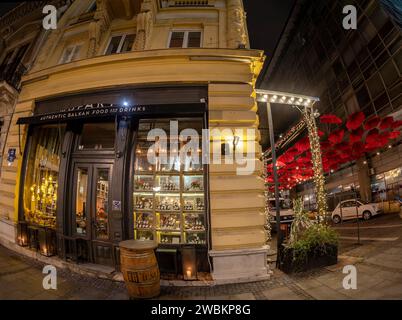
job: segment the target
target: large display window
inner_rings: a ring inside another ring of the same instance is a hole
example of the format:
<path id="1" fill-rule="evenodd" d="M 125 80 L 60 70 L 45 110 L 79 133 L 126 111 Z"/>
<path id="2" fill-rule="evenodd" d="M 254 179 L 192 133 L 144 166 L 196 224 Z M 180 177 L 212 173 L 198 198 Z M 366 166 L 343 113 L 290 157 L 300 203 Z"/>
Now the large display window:
<path id="1" fill-rule="evenodd" d="M 56 220 L 56 210 L 60 156 L 61 142 L 63 138 L 65 130 L 65 126 L 41 126 L 32 129 L 30 147 L 27 158 L 25 179 L 23 200 L 24 208 L 24 217 L 27 222 L 41 226 L 55 228 Z"/>
<path id="2" fill-rule="evenodd" d="M 202 119 L 178 119 L 178 134 L 184 129 L 189 129 L 195 136 L 187 135 L 184 142 L 182 137 L 171 136 L 170 120 L 141 120 L 139 124 L 138 136 L 135 151 L 133 200 L 134 230 L 134 238 L 155 240 L 160 244 L 168 245 L 191 244 L 205 245 L 207 241 L 207 230 L 204 179 L 204 170 L 201 161 L 201 141 Z M 148 152 L 158 152 L 150 150 L 154 142 L 146 140 L 150 129 L 162 129 L 166 134 L 166 144 L 161 143 L 169 149 L 167 162 L 157 161 L 151 164 L 148 158 Z M 197 141 L 198 147 L 184 156 L 172 156 L 170 151 L 180 150 L 192 137 Z M 199 163 L 194 162 L 191 152 L 198 153 Z M 171 142 L 176 139 L 177 145 Z"/>

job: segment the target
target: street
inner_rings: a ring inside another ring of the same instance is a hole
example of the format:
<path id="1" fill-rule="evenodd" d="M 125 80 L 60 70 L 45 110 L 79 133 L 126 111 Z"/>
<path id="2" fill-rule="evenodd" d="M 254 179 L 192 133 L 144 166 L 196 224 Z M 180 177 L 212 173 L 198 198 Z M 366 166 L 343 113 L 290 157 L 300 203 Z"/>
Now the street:
<path id="1" fill-rule="evenodd" d="M 258 282 L 239 284 L 230 284 L 204 287 L 200 286 L 180 287 L 162 287 L 160 299 L 173 300 L 219 300 L 223 299 L 240 300 L 284 300 L 345 299 L 402 299 L 402 218 L 397 214 L 378 216 L 367 222 L 360 221 L 360 228 L 361 244 L 357 244 L 357 237 L 356 222 L 351 221 L 335 227 L 339 231 L 341 240 L 339 254 L 339 264 L 301 274 L 287 275 L 275 269 L 270 280 Z M 98 299 L 102 300 L 123 299 L 128 299 L 124 283 L 103 279 L 97 279 L 80 275 L 62 270 L 58 270 L 57 290 L 44 290 L 42 284 L 44 275 L 42 272 L 43 264 L 21 256 L 0 246 L 0 299 L 32 299 L 36 300 L 59 299 Z M 357 290 L 345 290 L 342 285 L 345 275 L 342 271 L 345 265 L 355 265 L 357 270 Z"/>

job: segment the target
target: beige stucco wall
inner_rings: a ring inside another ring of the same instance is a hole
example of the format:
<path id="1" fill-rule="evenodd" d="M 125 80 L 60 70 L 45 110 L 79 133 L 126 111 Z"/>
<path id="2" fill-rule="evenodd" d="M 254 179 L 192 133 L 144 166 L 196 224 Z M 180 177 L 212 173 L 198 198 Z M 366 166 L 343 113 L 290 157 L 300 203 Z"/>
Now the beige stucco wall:
<path id="1" fill-rule="evenodd" d="M 19 96 L 4 149 L 17 148 L 17 159 L 10 166 L 3 158 L 0 182 L 0 215 L 15 223 L 18 215 L 19 184 L 22 158 L 19 152 L 24 150 L 27 127 L 22 125 L 19 132 L 16 122 L 18 118 L 31 115 L 35 107 L 35 101 L 77 93 L 113 88 L 183 84 L 201 84 L 208 85 L 209 127 L 230 130 L 238 128 L 258 129 L 258 120 L 254 86 L 256 78 L 261 69 L 264 58 L 262 51 L 239 49 L 239 45 L 248 47 L 248 36 L 241 0 L 214 0 L 214 8 L 181 8 L 157 9 L 156 0 L 144 0 L 139 14 L 128 19 L 123 16 L 113 16 L 112 12 L 118 12 L 117 1 L 98 0 L 99 8 L 96 15 L 99 19 L 77 23 L 77 18 L 90 4 L 90 0 L 74 2 L 59 21 L 58 29 L 46 35 L 45 40 L 31 72 L 23 78 L 22 90 Z M 241 176 L 236 174 L 237 165 L 228 164 L 211 164 L 209 169 L 212 249 L 216 251 L 236 249 L 261 248 L 265 245 L 263 183 L 260 177 L 262 172 L 260 138 L 260 133 L 256 130 L 256 136 L 252 138 L 242 133 L 240 143 L 244 144 L 251 139 L 255 149 L 254 155 L 255 171 L 250 175 Z M 132 52 L 105 56 L 104 52 L 112 35 L 123 33 L 144 33 L 144 46 L 141 51 L 135 43 Z M 202 29 L 202 48 L 192 49 L 167 49 L 170 31 L 176 29 Z M 57 65 L 67 45 L 82 43 L 79 60 L 61 65 Z"/>
<path id="2" fill-rule="evenodd" d="M 208 49 L 179 49 L 175 50 L 157 50 L 146 52 L 133 52 L 120 55 L 106 56 L 83 60 L 51 68 L 25 76 L 5 148 L 19 148 L 17 118 L 32 114 L 36 100 L 105 88 L 114 88 L 132 86 L 152 86 L 162 84 L 189 83 L 209 84 L 210 127 L 235 129 L 236 128 L 256 128 L 258 121 L 255 105 L 253 84 L 256 75 L 260 70 L 263 59 L 262 52 L 250 50 Z M 236 165 L 210 164 L 210 186 L 212 245 L 215 250 L 255 247 L 261 247 L 265 242 L 263 206 L 263 182 L 260 177 L 262 166 L 258 159 L 261 153 L 257 134 L 255 145 L 256 170 L 252 175 L 242 176 L 236 175 Z M 3 172 L 0 183 L 0 189 L 3 193 L 0 202 L 0 212 L 17 221 L 18 185 L 20 171 L 21 157 L 17 151 L 17 160 L 10 166 L 3 160 L 2 167 Z M 22 151 L 24 147 L 26 127 L 21 125 L 22 143 Z M 249 138 L 245 134 L 241 139 L 245 141 Z"/>

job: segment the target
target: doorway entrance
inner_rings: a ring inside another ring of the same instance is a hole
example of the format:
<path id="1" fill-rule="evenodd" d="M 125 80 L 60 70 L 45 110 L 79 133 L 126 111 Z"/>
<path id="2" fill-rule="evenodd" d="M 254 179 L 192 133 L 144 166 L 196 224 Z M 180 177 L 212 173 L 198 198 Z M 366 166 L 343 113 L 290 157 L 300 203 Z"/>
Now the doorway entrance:
<path id="1" fill-rule="evenodd" d="M 111 209 L 111 184 L 113 172 L 113 161 L 94 162 L 94 160 L 89 159 L 81 160 L 73 162 L 73 184 L 71 201 L 73 228 L 72 233 L 76 238 L 81 239 L 86 243 L 87 252 L 86 255 L 89 262 L 106 265 L 114 265 L 113 248 L 110 237 L 110 226 L 109 221 Z"/>

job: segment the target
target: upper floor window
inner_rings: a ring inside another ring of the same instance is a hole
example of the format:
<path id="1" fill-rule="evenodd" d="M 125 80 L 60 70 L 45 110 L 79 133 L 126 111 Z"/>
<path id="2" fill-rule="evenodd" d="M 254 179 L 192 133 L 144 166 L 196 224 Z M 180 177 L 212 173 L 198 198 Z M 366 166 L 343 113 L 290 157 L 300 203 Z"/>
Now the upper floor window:
<path id="1" fill-rule="evenodd" d="M 135 40 L 135 34 L 123 34 L 125 35 L 114 36 L 111 38 L 105 54 L 107 55 L 116 53 L 120 53 L 127 52 L 131 51 Z"/>
<path id="2" fill-rule="evenodd" d="M 178 31 L 173 31 L 170 33 L 169 42 L 169 48 L 200 48 L 201 46 L 201 31 L 182 31 L 176 30 Z"/>
<path id="3" fill-rule="evenodd" d="M 77 44 L 77 45 L 70 46 L 65 49 L 59 63 L 61 64 L 71 62 L 77 60 L 79 56 L 82 45 L 81 44 Z"/>

